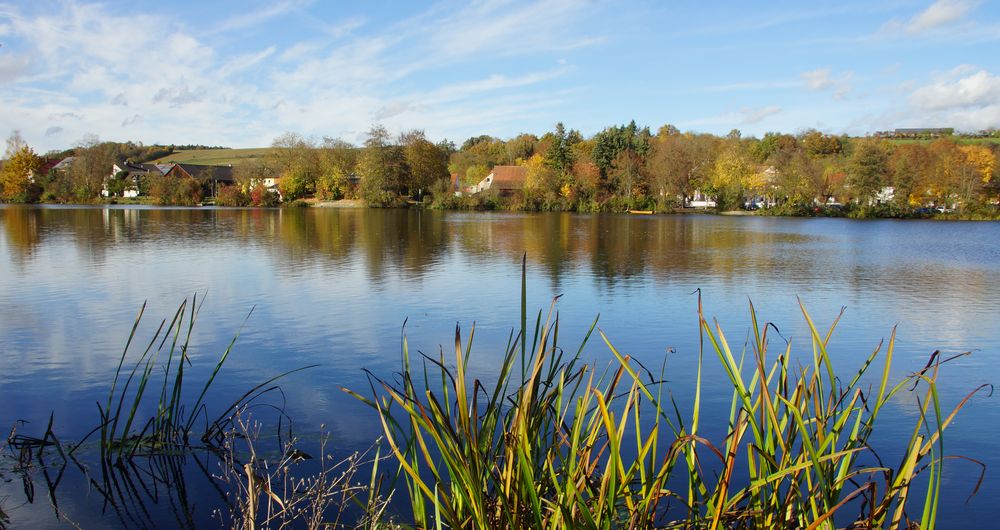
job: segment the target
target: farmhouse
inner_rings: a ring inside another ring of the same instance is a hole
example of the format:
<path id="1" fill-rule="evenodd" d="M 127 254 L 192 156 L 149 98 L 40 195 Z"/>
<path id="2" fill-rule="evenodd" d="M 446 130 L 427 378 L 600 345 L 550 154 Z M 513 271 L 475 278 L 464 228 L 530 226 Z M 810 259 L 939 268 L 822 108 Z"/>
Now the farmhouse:
<path id="1" fill-rule="evenodd" d="M 208 185 L 211 192 L 211 196 L 215 196 L 220 185 L 231 185 L 234 181 L 232 165 L 223 166 L 201 165 L 181 163 L 173 164 L 173 165 L 164 175 L 168 177 L 177 178 L 189 178 L 197 180 Z"/>
<path id="2" fill-rule="evenodd" d="M 134 164 L 125 160 L 114 163 L 109 178 L 123 178 L 126 182 L 125 188 L 122 193 L 122 197 L 133 198 L 139 196 L 139 180 L 149 175 L 163 175 L 165 172 L 157 165 L 145 163 L 143 164 Z M 101 192 L 102 196 L 107 197 L 111 195 L 106 184 L 109 179 L 105 179 L 105 185 Z"/>
<path id="3" fill-rule="evenodd" d="M 475 193 L 479 193 L 491 189 L 497 190 L 502 194 L 507 194 L 522 190 L 524 186 L 527 176 L 527 167 L 516 166 L 495 166 L 491 172 L 473 188 Z"/>

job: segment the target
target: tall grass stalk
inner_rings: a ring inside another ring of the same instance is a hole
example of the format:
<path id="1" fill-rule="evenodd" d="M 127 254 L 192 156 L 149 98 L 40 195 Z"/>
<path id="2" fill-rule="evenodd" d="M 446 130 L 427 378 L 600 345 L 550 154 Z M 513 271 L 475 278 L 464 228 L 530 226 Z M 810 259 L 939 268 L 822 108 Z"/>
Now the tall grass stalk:
<path id="1" fill-rule="evenodd" d="M 230 404 L 216 419 L 209 420 L 205 399 L 239 337 L 238 331 L 214 365 L 193 402 L 185 402 L 187 371 L 192 365 L 189 355 L 192 334 L 200 306 L 197 295 L 181 303 L 170 320 L 162 320 L 150 340 L 129 370 L 126 363 L 138 328 L 146 308 L 144 303 L 134 322 L 120 359 L 104 406 L 98 403 L 101 421 L 99 426 L 102 461 L 120 463 L 133 457 L 139 452 L 150 454 L 188 447 L 199 417 L 204 419 L 205 428 L 200 437 L 201 442 L 219 441 L 240 407 L 277 388 L 271 384 L 280 378 L 311 366 L 286 371 L 252 388 Z M 142 410 L 155 410 L 151 415 L 143 416 Z M 162 381 L 153 379 L 162 369 Z M 151 390 L 159 382 L 159 391 Z M 253 314 L 252 308 L 243 323 Z"/>
<path id="2" fill-rule="evenodd" d="M 746 348 L 735 354 L 719 323 L 706 319 L 698 299 L 700 342 L 692 412 L 686 417 L 667 392 L 663 368 L 657 375 L 615 347 L 594 322 L 574 355 L 567 355 L 558 343 L 559 320 L 554 303 L 543 323 L 540 311 L 529 339 L 522 263 L 521 330 L 509 338 L 495 383 L 489 385 L 467 373 L 475 327 L 464 344 L 456 328 L 453 357 L 424 355 L 414 364 L 404 334 L 400 377 L 391 383 L 371 375 L 371 398 L 347 391 L 375 409 L 408 491 L 417 528 L 782 528 L 893 528 L 915 524 L 934 529 L 940 494 L 944 431 L 977 388 L 949 412 L 942 408 L 936 379 L 943 360 L 935 354 L 925 368 L 892 385 L 889 380 L 895 349 L 895 332 L 844 380 L 827 351 L 837 322 L 821 333 L 804 307 L 800 308 L 809 330 L 809 355 L 794 362 L 791 342 L 775 353 L 769 351 L 768 324 L 762 324 L 751 304 L 752 331 Z M 916 395 L 918 417 L 897 464 L 883 464 L 870 446 L 877 420 L 892 400 L 906 391 Z M 731 390 L 731 407 L 724 437 L 710 441 L 702 424 L 703 358 L 706 354 L 721 363 Z M 581 360 L 582 352 L 595 329 L 616 360 L 603 371 Z M 877 389 L 866 385 L 866 373 L 881 358 Z M 926 492 L 921 500 L 912 497 L 918 479 Z"/>

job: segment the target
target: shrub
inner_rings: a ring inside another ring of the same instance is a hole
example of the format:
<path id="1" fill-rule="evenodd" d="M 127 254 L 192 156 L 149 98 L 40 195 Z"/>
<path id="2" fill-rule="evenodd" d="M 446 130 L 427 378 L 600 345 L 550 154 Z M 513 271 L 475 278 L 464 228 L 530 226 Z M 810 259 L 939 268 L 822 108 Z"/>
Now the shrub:
<path id="1" fill-rule="evenodd" d="M 203 200 L 203 190 L 201 184 L 193 179 L 187 178 L 179 178 L 155 175 L 151 175 L 144 178 L 149 195 L 156 203 L 162 205 L 197 205 Z"/>
<path id="2" fill-rule="evenodd" d="M 275 192 L 269 190 L 262 184 L 258 184 L 250 191 L 250 201 L 252 206 L 259 207 L 272 207 L 280 205 L 280 196 Z"/>
<path id="3" fill-rule="evenodd" d="M 216 204 L 220 206 L 243 207 L 250 205 L 250 196 L 239 187 L 234 185 L 220 187 L 217 193 L 216 200 Z"/>

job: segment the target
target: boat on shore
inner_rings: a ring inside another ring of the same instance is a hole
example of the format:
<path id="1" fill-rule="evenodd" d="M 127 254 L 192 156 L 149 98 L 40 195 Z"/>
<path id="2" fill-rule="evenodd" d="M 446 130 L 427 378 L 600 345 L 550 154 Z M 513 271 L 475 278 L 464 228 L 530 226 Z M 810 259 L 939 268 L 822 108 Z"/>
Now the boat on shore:
<path id="1" fill-rule="evenodd" d="M 629 210 L 626 212 L 630 214 L 645 215 L 650 215 L 654 213 L 654 211 L 650 210 Z"/>

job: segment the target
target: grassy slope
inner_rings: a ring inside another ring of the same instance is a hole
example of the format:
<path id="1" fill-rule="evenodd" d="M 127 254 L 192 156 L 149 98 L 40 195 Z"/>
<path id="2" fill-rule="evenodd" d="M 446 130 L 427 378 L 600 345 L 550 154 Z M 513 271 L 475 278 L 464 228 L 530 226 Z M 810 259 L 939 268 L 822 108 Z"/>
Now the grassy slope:
<path id="1" fill-rule="evenodd" d="M 1000 138 L 966 138 L 954 137 L 953 139 L 960 144 L 1000 144 Z M 928 144 L 934 141 L 932 140 L 908 139 L 890 139 L 889 142 L 900 145 L 905 144 Z"/>
<path id="2" fill-rule="evenodd" d="M 154 163 L 186 163 L 210 165 L 217 165 L 236 164 L 241 162 L 263 158 L 273 151 L 273 148 L 247 148 L 245 149 L 207 149 L 178 151 L 154 161 Z"/>

